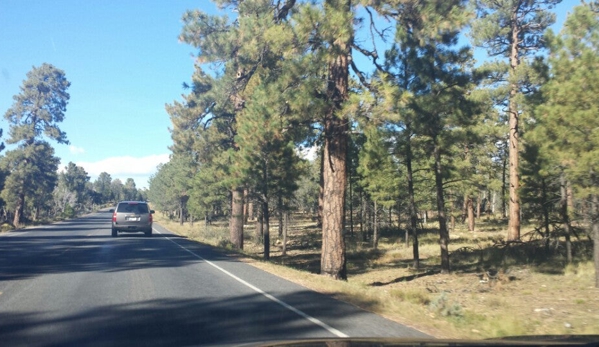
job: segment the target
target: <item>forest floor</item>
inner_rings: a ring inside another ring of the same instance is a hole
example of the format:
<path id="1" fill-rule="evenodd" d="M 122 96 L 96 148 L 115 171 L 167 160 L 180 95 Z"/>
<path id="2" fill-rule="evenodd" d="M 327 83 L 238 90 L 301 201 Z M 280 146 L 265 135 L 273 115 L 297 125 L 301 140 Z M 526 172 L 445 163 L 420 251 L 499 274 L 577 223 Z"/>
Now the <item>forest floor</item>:
<path id="1" fill-rule="evenodd" d="M 321 233 L 315 222 L 296 214 L 290 224 L 286 255 L 282 256 L 282 242 L 278 236 L 276 220 L 271 226 L 271 258 L 269 262 L 262 261 L 263 247 L 255 236 L 255 222 L 246 223 L 244 250 L 239 258 L 258 267 L 309 288 L 332 296 L 440 338 L 485 338 L 520 335 L 569 334 L 599 334 L 599 289 L 594 287 L 594 267 L 590 259 L 591 243 L 581 235 L 581 241 L 573 242 L 574 263 L 567 264 L 564 254 L 565 243 L 554 240 L 547 245 L 533 232 L 523 235 L 521 243 L 504 243 L 505 221 L 490 220 L 478 222 L 476 232 L 470 232 L 459 227 L 451 232 L 450 254 L 452 274 L 441 274 L 438 239 L 434 224 L 425 225 L 420 234 L 420 270 L 413 270 L 412 246 L 406 246 L 397 229 L 383 229 L 377 250 L 358 232 L 346 237 L 348 281 L 336 281 L 320 275 Z M 202 223 L 180 225 L 158 214 L 155 221 L 177 234 L 231 251 L 225 222 L 217 222 L 206 229 Z"/>

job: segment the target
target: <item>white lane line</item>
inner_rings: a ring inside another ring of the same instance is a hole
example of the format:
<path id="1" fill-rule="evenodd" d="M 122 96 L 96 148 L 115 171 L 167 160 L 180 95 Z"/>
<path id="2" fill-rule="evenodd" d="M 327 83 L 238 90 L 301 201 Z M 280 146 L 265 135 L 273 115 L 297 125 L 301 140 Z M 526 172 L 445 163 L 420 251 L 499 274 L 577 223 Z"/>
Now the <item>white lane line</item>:
<path id="1" fill-rule="evenodd" d="M 207 260 L 190 250 L 169 238 L 153 227 L 153 230 L 163 235 L 168 240 L 172 242 L 184 250 L 222 272 L 244 285 L 269 299 L 274 302 L 286 308 L 313 323 L 323 328 L 338 337 L 343 338 L 350 337 L 342 332 L 317 319 L 290 305 L 244 280 L 238 277 L 230 272 Z"/>

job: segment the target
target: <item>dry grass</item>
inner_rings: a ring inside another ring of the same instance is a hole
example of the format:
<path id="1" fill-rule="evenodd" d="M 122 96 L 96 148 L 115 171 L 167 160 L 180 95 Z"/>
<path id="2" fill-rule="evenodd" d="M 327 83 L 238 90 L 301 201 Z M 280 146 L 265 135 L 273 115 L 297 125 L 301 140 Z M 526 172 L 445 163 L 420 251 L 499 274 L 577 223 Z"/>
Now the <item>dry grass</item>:
<path id="1" fill-rule="evenodd" d="M 586 260 L 587 245 L 582 243 L 575 246 L 577 262 L 568 266 L 558 252 L 548 258 L 535 243 L 506 246 L 502 241 L 505 233 L 498 222 L 479 223 L 479 231 L 474 233 L 459 229 L 452 231 L 450 248 L 453 273 L 448 275 L 440 274 L 438 236 L 432 223 L 426 226 L 420 237 L 421 270 L 412 270 L 412 248 L 404 246 L 402 238 L 389 231 L 383 233 L 378 250 L 373 250 L 368 242 L 363 242 L 361 234 L 347 235 L 348 282 L 337 281 L 318 275 L 320 258 L 320 233 L 314 222 L 296 217 L 290 229 L 286 256 L 281 256 L 280 247 L 281 243 L 276 237 L 276 224 L 271 225 L 271 262 L 261 261 L 263 247 L 256 242 L 253 223 L 246 225 L 244 252 L 248 263 L 317 291 L 329 294 L 339 299 L 421 330 L 437 337 L 458 338 L 483 338 L 514 335 L 543 334 L 599 334 L 599 290 L 594 287 L 594 269 L 591 262 Z M 205 230 L 203 223 L 180 225 L 157 215 L 155 220 L 167 229 L 195 240 L 231 250 L 225 222 L 216 223 Z"/>

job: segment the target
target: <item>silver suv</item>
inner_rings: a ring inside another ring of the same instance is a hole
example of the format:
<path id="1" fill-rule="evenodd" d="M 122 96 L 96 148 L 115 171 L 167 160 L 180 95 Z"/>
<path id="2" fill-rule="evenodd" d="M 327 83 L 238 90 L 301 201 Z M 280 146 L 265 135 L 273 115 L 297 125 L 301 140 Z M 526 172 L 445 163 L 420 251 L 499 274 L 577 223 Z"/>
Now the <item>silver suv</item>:
<path id="1" fill-rule="evenodd" d="M 152 226 L 154 210 L 150 210 L 147 202 L 139 201 L 122 201 L 117 204 L 116 209 L 112 210 L 113 214 L 112 219 L 112 236 L 117 237 L 119 232 L 144 232 L 146 236 L 152 236 Z"/>

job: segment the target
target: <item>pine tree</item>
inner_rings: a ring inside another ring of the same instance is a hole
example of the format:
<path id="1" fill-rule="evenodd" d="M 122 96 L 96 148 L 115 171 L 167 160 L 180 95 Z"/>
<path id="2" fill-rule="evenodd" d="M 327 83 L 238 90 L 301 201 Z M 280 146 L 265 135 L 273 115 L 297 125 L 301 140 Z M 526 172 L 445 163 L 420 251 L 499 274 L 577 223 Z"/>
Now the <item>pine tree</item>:
<path id="1" fill-rule="evenodd" d="M 366 141 L 359 153 L 359 163 L 358 172 L 361 177 L 360 183 L 368 193 L 375 204 L 375 217 L 377 213 L 376 207 L 380 206 L 390 208 L 396 205 L 399 197 L 400 174 L 398 164 L 390 154 L 392 152 L 393 144 L 389 139 L 389 134 L 385 134 L 385 129 L 376 127 L 373 121 L 364 127 L 364 133 L 366 137 Z M 378 227 L 375 222 L 373 240 L 373 248 L 377 249 L 379 236 Z"/>
<path id="2" fill-rule="evenodd" d="M 495 62 L 493 75 L 500 77 L 494 81 L 504 86 L 497 92 L 504 94 L 502 103 L 506 103 L 508 107 L 509 133 L 508 141 L 509 145 L 509 211 L 508 240 L 518 240 L 520 236 L 520 212 L 519 183 L 520 134 L 522 130 L 522 113 L 523 94 L 535 87 L 530 78 L 534 73 L 529 66 L 533 63 L 527 59 L 546 46 L 541 34 L 556 20 L 554 14 L 547 11 L 562 0 L 477 0 L 478 19 L 472 25 L 471 34 L 475 45 L 486 48 L 490 56 L 499 56 L 508 60 L 508 64 Z"/>
<path id="3" fill-rule="evenodd" d="M 549 60 L 551 79 L 542 87 L 543 104 L 536 110 L 537 117 L 546 135 L 546 140 L 551 154 L 565 168 L 566 178 L 571 182 L 577 197 L 585 202 L 588 207 L 590 223 L 589 230 L 594 242 L 595 284 L 599 288 L 599 178 L 597 174 L 599 170 L 599 143 L 596 132 L 599 127 L 599 119 L 597 115 L 599 108 L 599 100 L 597 96 L 599 88 L 599 13 L 590 5 L 583 5 L 575 8 L 573 13 L 568 18 L 560 35 L 549 33 L 547 38 L 551 48 Z"/>
<path id="4" fill-rule="evenodd" d="M 34 177 L 30 176 L 28 168 L 33 165 L 42 166 L 44 162 L 35 162 L 31 160 L 43 160 L 31 153 L 33 148 L 45 148 L 49 145 L 41 139 L 46 138 L 51 139 L 62 144 L 69 144 L 65 134 L 57 125 L 64 120 L 64 115 L 69 97 L 67 90 L 70 84 L 67 80 L 63 71 L 49 64 L 45 63 L 38 68 L 34 67 L 27 75 L 27 79 L 22 82 L 21 92 L 13 97 L 14 101 L 12 107 L 6 111 L 4 117 L 9 123 L 9 136 L 8 143 L 18 145 L 17 151 L 22 151 L 19 155 L 24 161 L 22 169 L 16 169 L 11 172 L 11 187 L 4 196 L 17 202 L 14 204 L 15 212 L 13 224 L 18 227 L 23 215 L 28 188 L 34 186 Z M 10 193 L 16 196 L 11 198 L 5 195 Z M 46 160 L 51 160 L 51 156 Z"/>
<path id="5" fill-rule="evenodd" d="M 64 181 L 65 186 L 70 192 L 74 192 L 76 197 L 76 203 L 82 204 L 84 200 L 86 192 L 86 185 L 89 181 L 89 177 L 90 178 L 84 168 L 77 165 L 75 163 L 69 162 L 65 168 L 65 170 L 59 175 L 59 179 Z"/>
<path id="6" fill-rule="evenodd" d="M 93 188 L 96 193 L 100 196 L 101 203 L 106 203 L 110 201 L 110 195 L 111 197 L 110 188 L 110 184 L 112 180 L 111 175 L 106 172 L 101 172 L 93 183 Z"/>
<path id="7" fill-rule="evenodd" d="M 405 131 L 405 141 L 406 158 L 411 159 L 413 133 L 422 138 L 424 147 L 432 161 L 436 195 L 436 206 L 439 224 L 442 271 L 449 272 L 449 232 L 447 224 L 444 187 L 444 181 L 448 171 L 442 159 L 450 150 L 457 137 L 464 136 L 464 127 L 471 125 L 476 106 L 467 96 L 473 88 L 472 77 L 469 71 L 473 62 L 470 47 L 456 48 L 459 31 L 467 23 L 468 17 L 464 1 L 433 1 L 405 2 L 399 12 L 383 8 L 383 13 L 397 21 L 396 32 L 396 47 L 386 53 L 387 61 L 387 72 L 391 73 L 391 80 L 405 95 L 395 91 L 388 95 L 401 95 L 401 102 L 394 107 L 403 114 L 398 123 Z M 411 228 L 415 234 L 413 203 L 410 198 Z M 418 260 L 417 248 L 414 248 L 415 266 Z M 408 183 L 412 180 L 408 173 Z M 407 163 L 411 166 L 411 160 Z"/>
<path id="8" fill-rule="evenodd" d="M 33 214 L 30 216 L 35 219 L 41 207 L 47 207 L 52 200 L 52 192 L 58 180 L 57 170 L 60 159 L 54 156 L 54 150 L 47 142 L 38 140 L 27 146 L 20 147 L 7 152 L 0 162 L 1 167 L 8 175 L 4 184 L 4 187 L 0 195 L 7 205 L 7 208 L 15 211 L 14 222 L 16 228 L 24 215 L 27 202 L 32 208 Z"/>

